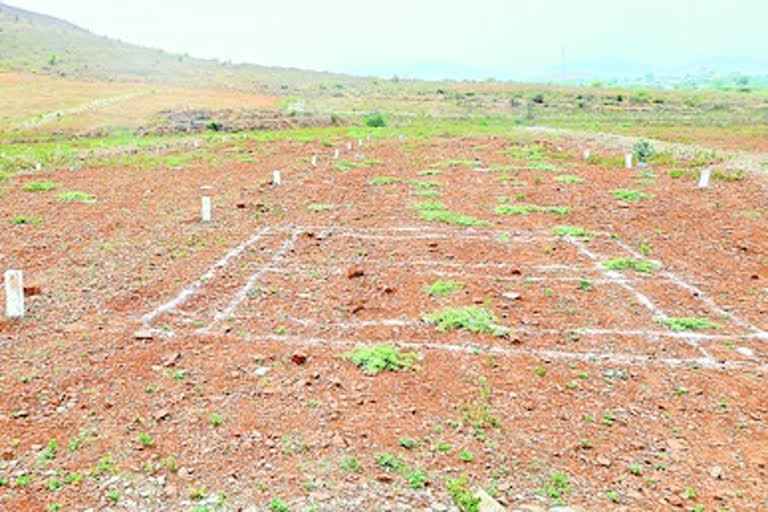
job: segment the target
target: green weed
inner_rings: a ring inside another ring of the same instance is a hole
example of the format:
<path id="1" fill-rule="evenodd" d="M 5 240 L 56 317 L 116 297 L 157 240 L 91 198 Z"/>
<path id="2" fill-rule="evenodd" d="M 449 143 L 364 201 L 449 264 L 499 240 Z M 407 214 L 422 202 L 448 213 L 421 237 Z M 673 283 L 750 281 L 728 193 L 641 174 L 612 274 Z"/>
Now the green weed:
<path id="1" fill-rule="evenodd" d="M 362 369 L 363 372 L 369 375 L 374 375 L 384 371 L 391 371 L 395 372 L 403 370 L 412 370 L 416 369 L 415 362 L 418 358 L 417 354 L 410 352 L 402 352 L 392 345 L 384 344 L 377 344 L 379 345 L 367 346 L 360 345 L 354 350 L 342 355 L 343 359 L 350 361 Z"/>
<path id="2" fill-rule="evenodd" d="M 494 314 L 489 310 L 475 306 L 469 306 L 460 308 L 448 308 L 423 316 L 428 323 L 435 325 L 438 331 L 442 332 L 461 329 L 474 333 L 479 333 L 492 334 L 496 336 L 503 336 L 509 334 L 509 329 L 498 324 L 498 321 Z"/>

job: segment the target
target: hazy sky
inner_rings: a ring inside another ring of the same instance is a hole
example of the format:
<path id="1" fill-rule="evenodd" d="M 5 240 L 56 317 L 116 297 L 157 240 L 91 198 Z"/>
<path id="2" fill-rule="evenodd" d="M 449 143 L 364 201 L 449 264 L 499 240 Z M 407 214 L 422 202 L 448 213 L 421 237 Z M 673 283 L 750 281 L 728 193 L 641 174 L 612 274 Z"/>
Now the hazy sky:
<path id="1" fill-rule="evenodd" d="M 616 75 L 695 70 L 705 63 L 726 70 L 768 73 L 768 0 L 645 0 L 638 2 L 605 0 L 239 0 L 5 0 L 9 4 L 63 18 L 96 33 L 139 44 L 200 57 L 362 74 L 395 75 L 428 78 L 520 78 L 559 72 L 561 64 L 561 48 L 565 47 L 568 71 L 592 73 L 611 70 Z"/>

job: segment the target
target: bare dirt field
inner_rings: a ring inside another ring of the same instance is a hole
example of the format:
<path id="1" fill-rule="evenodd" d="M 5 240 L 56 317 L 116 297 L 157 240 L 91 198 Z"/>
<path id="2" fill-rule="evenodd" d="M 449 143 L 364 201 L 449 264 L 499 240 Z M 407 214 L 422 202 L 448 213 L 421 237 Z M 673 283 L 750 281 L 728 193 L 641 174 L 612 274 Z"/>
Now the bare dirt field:
<path id="1" fill-rule="evenodd" d="M 590 161 L 581 159 L 582 146 L 566 139 L 487 137 L 260 142 L 235 134 L 216 152 L 223 164 L 159 167 L 97 165 L 19 174 L 4 190 L 0 217 L 11 223 L 0 232 L 0 268 L 22 268 L 29 291 L 26 319 L 0 321 L 0 460 L 0 510 L 43 510 L 59 503 L 67 510 L 454 510 L 464 493 L 482 486 L 509 510 L 546 510 L 564 504 L 575 510 L 760 510 L 768 507 L 768 410 L 765 394 L 768 359 L 768 214 L 763 176 L 715 171 L 710 188 L 697 189 L 698 167 L 675 161 L 627 170 L 620 155 L 594 148 Z M 343 356 L 359 346 L 386 343 L 417 355 L 412 368 L 369 375 Z M 200 195 L 213 197 L 213 221 L 200 223 Z M 470 311 L 477 322 L 450 321 Z M 281 169 L 281 186 L 271 183 L 274 169 Z"/>

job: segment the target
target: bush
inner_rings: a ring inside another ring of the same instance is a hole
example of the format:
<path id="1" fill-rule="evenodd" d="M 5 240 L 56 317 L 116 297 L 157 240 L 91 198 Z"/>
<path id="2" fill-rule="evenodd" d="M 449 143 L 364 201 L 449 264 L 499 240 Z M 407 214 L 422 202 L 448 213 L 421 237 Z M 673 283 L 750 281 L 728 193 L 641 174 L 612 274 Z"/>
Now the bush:
<path id="1" fill-rule="evenodd" d="M 655 153 L 654 149 L 649 141 L 644 139 L 639 139 L 634 146 L 633 151 L 634 158 L 639 162 L 647 162 L 650 157 Z"/>
<path id="2" fill-rule="evenodd" d="M 382 115 L 377 113 L 364 118 L 364 124 L 369 127 L 377 128 L 386 126 L 386 122 Z"/>

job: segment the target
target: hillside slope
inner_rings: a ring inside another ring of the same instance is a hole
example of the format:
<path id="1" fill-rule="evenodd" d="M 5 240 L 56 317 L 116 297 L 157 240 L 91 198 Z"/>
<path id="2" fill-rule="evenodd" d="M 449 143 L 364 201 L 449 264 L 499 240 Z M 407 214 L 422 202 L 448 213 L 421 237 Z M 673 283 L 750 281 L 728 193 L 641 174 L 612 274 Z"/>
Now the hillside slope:
<path id="1" fill-rule="evenodd" d="M 0 3 L 0 71 L 25 71 L 48 73 L 75 78 L 123 81 L 141 81 L 189 86 L 200 86 L 254 91 L 281 92 L 301 91 L 304 95 L 313 90 L 320 92 L 322 88 L 341 84 L 348 88 L 365 84 L 368 79 L 338 74 L 244 64 L 236 65 L 172 54 L 161 50 L 143 47 L 96 35 L 61 19 L 35 13 Z"/>

